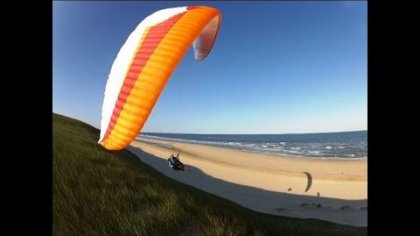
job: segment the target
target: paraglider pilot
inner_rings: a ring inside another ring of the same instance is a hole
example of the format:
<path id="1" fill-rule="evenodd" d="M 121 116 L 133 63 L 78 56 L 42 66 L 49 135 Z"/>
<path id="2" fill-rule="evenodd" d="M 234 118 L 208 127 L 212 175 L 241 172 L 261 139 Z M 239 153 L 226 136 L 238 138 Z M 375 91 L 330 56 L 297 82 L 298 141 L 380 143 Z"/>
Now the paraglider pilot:
<path id="1" fill-rule="evenodd" d="M 179 153 L 180 155 L 179 151 L 178 153 L 175 157 L 172 153 L 171 155 L 169 159 L 168 158 L 168 163 L 169 167 L 176 171 L 184 171 L 184 165 L 179 159 Z"/>

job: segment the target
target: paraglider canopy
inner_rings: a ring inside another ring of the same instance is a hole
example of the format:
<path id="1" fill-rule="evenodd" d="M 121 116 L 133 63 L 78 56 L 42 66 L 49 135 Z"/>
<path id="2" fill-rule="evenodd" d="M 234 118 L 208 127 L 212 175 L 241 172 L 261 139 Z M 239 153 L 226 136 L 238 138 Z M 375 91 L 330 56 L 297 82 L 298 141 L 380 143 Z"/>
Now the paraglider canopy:
<path id="1" fill-rule="evenodd" d="M 179 7 L 160 10 L 145 18 L 130 35 L 120 50 L 112 66 L 107 82 L 102 109 L 101 131 L 98 143 L 110 150 L 117 150 L 125 148 L 139 133 L 147 120 L 165 85 L 170 76 L 190 46 L 193 45 L 195 59 L 200 61 L 207 58 L 212 49 L 218 33 L 221 21 L 221 13 L 215 8 L 204 6 L 191 6 L 189 7 Z"/>
<path id="2" fill-rule="evenodd" d="M 195 59 L 199 60 L 203 60 L 207 57 L 211 50 L 215 41 L 218 31 L 220 22 L 220 18 L 219 17 L 215 17 L 205 26 L 203 30 L 195 40 L 194 39 L 193 46 L 195 58 Z"/>

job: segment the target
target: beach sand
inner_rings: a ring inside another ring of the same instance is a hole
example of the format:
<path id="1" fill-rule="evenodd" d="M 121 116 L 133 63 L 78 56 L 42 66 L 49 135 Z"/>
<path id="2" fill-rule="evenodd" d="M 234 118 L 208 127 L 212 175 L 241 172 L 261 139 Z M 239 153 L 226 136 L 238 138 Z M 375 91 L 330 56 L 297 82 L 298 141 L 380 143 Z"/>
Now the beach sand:
<path id="1" fill-rule="evenodd" d="M 146 139 L 142 138 L 132 143 L 129 150 L 136 155 L 145 163 L 171 178 L 202 190 L 232 201 L 247 208 L 260 212 L 297 218 L 311 218 L 324 220 L 341 224 L 357 226 L 367 226 L 367 159 L 354 160 L 344 159 L 319 159 L 303 157 L 292 157 L 264 154 L 204 145 Z M 180 159 L 186 166 L 186 171 L 174 171 L 168 167 L 167 160 L 171 154 L 175 154 L 180 151 Z"/>

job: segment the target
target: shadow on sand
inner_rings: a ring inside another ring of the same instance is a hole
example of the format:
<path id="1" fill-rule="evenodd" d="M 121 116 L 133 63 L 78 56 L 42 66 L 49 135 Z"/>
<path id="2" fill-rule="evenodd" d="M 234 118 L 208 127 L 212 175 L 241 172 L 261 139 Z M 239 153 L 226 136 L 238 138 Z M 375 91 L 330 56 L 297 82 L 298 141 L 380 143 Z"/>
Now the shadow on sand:
<path id="1" fill-rule="evenodd" d="M 305 192 L 307 192 L 310 188 L 312 184 L 312 178 L 311 174 L 307 172 L 303 172 L 307 177 L 308 181 L 307 182 L 307 188 L 306 186 Z"/>
<path id="2" fill-rule="evenodd" d="M 242 206 L 255 211 L 276 215 L 298 218 L 311 218 L 324 220 L 340 224 L 356 226 L 367 226 L 367 200 L 348 200 L 329 198 L 317 196 L 298 195 L 289 193 L 276 192 L 238 184 L 225 181 L 206 174 L 200 169 L 185 163 L 185 171 L 175 171 L 169 168 L 166 160 L 148 153 L 136 147 L 131 146 L 127 149 L 138 157 L 141 161 L 169 177 L 176 180 L 204 191 L 232 201 Z M 308 181 L 307 191 L 311 187 L 312 181 L 312 176 L 307 172 L 303 172 L 307 175 Z M 266 181 L 273 181 L 268 179 Z"/>

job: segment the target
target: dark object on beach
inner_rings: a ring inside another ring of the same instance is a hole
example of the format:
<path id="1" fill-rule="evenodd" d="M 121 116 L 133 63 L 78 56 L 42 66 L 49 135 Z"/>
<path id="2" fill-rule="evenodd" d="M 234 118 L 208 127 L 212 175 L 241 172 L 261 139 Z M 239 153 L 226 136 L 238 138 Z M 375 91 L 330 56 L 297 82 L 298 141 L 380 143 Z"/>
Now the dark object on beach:
<path id="1" fill-rule="evenodd" d="M 185 166 L 184 165 L 179 159 L 179 154 L 181 153 L 178 153 L 175 157 L 172 153 L 171 155 L 169 159 L 168 158 L 168 163 L 169 167 L 176 171 L 184 171 Z"/>
<path id="2" fill-rule="evenodd" d="M 320 192 L 317 192 L 317 197 L 320 197 Z"/>
<path id="3" fill-rule="evenodd" d="M 289 186 L 288 191 L 292 191 L 292 188 L 290 187 Z"/>

